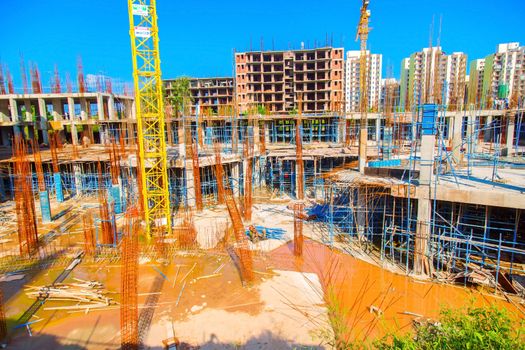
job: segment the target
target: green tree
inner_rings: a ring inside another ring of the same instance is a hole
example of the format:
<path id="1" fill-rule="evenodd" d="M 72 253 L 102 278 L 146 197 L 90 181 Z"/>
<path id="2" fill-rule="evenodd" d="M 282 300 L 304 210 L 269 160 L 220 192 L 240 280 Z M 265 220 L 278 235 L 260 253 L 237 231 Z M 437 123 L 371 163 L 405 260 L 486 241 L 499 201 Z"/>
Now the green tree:
<path id="1" fill-rule="evenodd" d="M 191 107 L 194 102 L 190 89 L 190 78 L 186 77 L 179 77 L 172 82 L 171 89 L 168 91 L 166 99 L 167 101 L 174 111 L 175 117 L 179 117 L 183 115 L 190 115 Z"/>

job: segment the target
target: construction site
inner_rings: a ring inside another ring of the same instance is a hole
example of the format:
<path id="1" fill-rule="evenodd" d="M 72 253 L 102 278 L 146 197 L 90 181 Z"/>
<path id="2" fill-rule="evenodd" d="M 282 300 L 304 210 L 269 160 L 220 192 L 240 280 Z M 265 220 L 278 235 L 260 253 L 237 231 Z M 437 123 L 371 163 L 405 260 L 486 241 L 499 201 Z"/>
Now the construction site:
<path id="1" fill-rule="evenodd" d="M 171 101 L 178 99 L 176 81 L 161 78 L 156 1 L 128 0 L 134 86 L 113 86 L 110 80 L 88 85 L 79 59 L 75 82 L 62 83 L 57 69 L 50 89 L 43 88 L 38 67 L 33 64 L 27 77 L 24 65 L 21 89 L 15 89 L 10 71 L 0 70 L 0 338 L 7 348 L 18 349 L 316 349 L 343 348 L 334 338 L 366 343 L 393 330 L 405 333 L 413 323 L 437 317 L 442 304 L 455 309 L 471 301 L 476 305 L 499 305 L 520 320 L 525 316 L 525 123 L 525 85 L 516 88 L 517 96 L 504 107 L 483 103 L 471 104 L 461 88 L 453 87 L 454 98 L 446 98 L 447 82 L 441 84 L 439 72 L 430 73 L 417 98 L 399 98 L 399 90 L 386 85 L 380 108 L 370 108 L 367 93 L 369 0 L 362 1 L 357 34 L 360 43 L 358 111 L 348 111 L 345 95 L 344 49 L 331 46 L 293 50 L 234 52 L 234 78 L 194 79 L 189 87 L 193 94 L 176 107 Z M 437 67 L 435 51 L 431 49 L 422 64 Z M 340 316 L 334 303 L 348 311 Z M 336 327 L 339 316 L 347 326 Z"/>

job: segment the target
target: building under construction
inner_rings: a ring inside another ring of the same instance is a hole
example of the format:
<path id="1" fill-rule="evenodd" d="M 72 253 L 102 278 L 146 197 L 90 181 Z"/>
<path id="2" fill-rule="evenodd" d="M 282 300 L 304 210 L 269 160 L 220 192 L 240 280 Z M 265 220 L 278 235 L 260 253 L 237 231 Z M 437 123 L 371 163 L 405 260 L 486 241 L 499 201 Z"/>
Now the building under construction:
<path id="1" fill-rule="evenodd" d="M 186 346 L 225 348 L 238 343 L 275 349 L 282 344 L 323 348 L 337 335 L 327 295 L 334 287 L 343 305 L 349 305 L 348 324 L 354 327 L 343 337 L 360 341 L 386 333 L 380 326 L 381 315 L 408 321 L 437 316 L 441 302 L 458 308 L 467 297 L 501 305 L 523 317 L 525 289 L 525 224 L 523 103 L 501 109 L 447 107 L 448 99 L 429 93 L 419 104 L 412 99 L 409 106 L 387 86 L 378 112 L 369 111 L 366 93 L 360 95 L 361 112 L 345 112 L 344 85 L 344 49 L 329 47 L 282 51 L 234 53 L 235 78 L 189 79 L 189 95 L 178 100 L 174 79 L 162 82 L 158 65 L 158 31 L 137 31 L 137 18 L 151 18 L 147 23 L 156 29 L 155 3 L 142 8 L 138 1 L 130 10 L 135 87 L 117 92 L 106 82 L 87 87 L 80 66 L 76 86 L 62 91 L 58 82 L 48 91 L 40 85 L 38 74 L 31 73 L 31 84 L 18 93 L 10 86 L 0 89 L 0 144 L 1 254 L 0 337 L 14 348 L 51 348 L 69 345 L 92 349 Z M 362 42 L 361 69 L 367 65 L 368 1 L 363 1 L 359 33 Z M 366 78 L 360 81 L 360 91 L 366 91 Z"/>

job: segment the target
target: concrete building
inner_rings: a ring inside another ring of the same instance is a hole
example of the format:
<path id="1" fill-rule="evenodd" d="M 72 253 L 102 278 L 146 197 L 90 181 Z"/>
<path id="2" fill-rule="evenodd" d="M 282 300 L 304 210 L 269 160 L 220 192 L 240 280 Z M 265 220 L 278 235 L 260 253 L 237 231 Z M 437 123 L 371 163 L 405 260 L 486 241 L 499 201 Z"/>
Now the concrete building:
<path id="1" fill-rule="evenodd" d="M 27 128 L 30 134 L 38 134 L 43 143 L 48 144 L 47 133 L 50 129 L 60 132 L 62 139 L 77 145 L 83 143 L 80 135 L 89 137 L 90 142 L 105 143 L 109 142 L 111 137 L 118 138 L 117 134 L 127 130 L 128 137 L 134 134 L 134 124 L 130 123 L 131 120 L 135 121 L 135 113 L 134 98 L 130 96 L 99 92 L 71 93 L 14 94 L 0 95 L 0 144 L 6 146 L 10 144 L 13 134 L 21 133 L 23 128 Z"/>
<path id="2" fill-rule="evenodd" d="M 400 90 L 400 82 L 394 78 L 387 78 L 381 80 L 381 90 L 379 106 L 379 110 L 383 112 L 393 112 L 394 108 L 399 107 L 400 102 L 400 98 L 399 94 Z"/>
<path id="3" fill-rule="evenodd" d="M 401 98 L 406 100 L 407 109 L 420 104 L 429 102 L 441 104 L 442 103 L 458 105 L 456 101 L 462 101 L 466 74 L 466 55 L 460 51 L 447 56 L 440 46 L 431 48 L 425 48 L 419 52 L 413 53 L 410 57 L 403 60 L 401 72 L 401 90 L 402 88 Z"/>
<path id="4" fill-rule="evenodd" d="M 195 115 L 196 111 L 196 107 L 198 104 L 201 114 L 209 116 L 218 115 L 230 115 L 233 102 L 234 88 L 233 78 L 229 77 L 211 77 L 209 78 L 190 78 L 190 89 L 193 100 L 193 104 L 191 108 L 191 114 Z M 173 90 L 175 79 L 164 80 L 167 95 Z"/>
<path id="5" fill-rule="evenodd" d="M 359 111 L 360 105 L 360 51 L 348 51 L 346 56 L 345 69 L 345 109 L 346 113 Z M 379 105 L 381 98 L 382 62 L 382 54 L 371 54 L 367 50 L 368 88 L 368 109 L 371 111 L 376 111 L 379 109 Z"/>
<path id="6" fill-rule="evenodd" d="M 461 52 L 455 52 L 450 55 L 446 55 L 445 80 L 447 83 L 447 89 L 445 95 L 445 103 L 450 109 L 457 110 L 461 110 L 463 106 L 464 102 L 466 82 L 466 75 L 467 55 Z"/>
<path id="7" fill-rule="evenodd" d="M 468 99 L 468 106 L 479 106 L 482 101 L 483 93 L 482 95 L 483 87 L 483 82 L 485 63 L 485 59 L 478 59 L 471 61 L 469 69 Z"/>
<path id="8" fill-rule="evenodd" d="M 486 57 L 484 67 L 482 97 L 487 108 L 503 108 L 508 102 L 512 108 L 517 105 L 519 100 L 525 96 L 525 46 L 520 46 L 518 42 L 498 44 L 497 52 Z"/>
<path id="9" fill-rule="evenodd" d="M 241 113 L 247 113 L 252 106 L 261 105 L 266 107 L 268 113 L 277 114 L 283 114 L 297 109 L 299 93 L 302 97 L 303 107 L 303 113 L 320 113 L 333 111 L 341 109 L 343 100 L 343 74 L 344 48 L 323 47 L 323 48 L 294 50 L 290 51 L 259 51 L 235 53 L 235 59 L 236 79 L 235 94 Z"/>
<path id="10" fill-rule="evenodd" d="M 400 84 L 399 90 L 400 96 L 399 95 L 400 104 L 403 108 L 407 106 L 409 106 L 408 95 L 408 85 L 410 69 L 410 58 L 404 58 L 402 61 L 400 71 L 400 80 L 399 84 Z"/>

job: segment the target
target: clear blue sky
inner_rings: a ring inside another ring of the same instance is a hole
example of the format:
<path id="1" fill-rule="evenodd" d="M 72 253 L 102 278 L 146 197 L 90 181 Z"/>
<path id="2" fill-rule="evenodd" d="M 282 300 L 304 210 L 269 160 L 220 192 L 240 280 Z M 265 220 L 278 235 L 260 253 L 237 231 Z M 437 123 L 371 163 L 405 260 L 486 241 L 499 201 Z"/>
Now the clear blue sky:
<path id="1" fill-rule="evenodd" d="M 344 45 L 346 50 L 358 49 L 358 44 L 354 41 L 361 0 L 292 0 L 235 1 L 215 0 L 157 0 L 160 34 L 161 61 L 164 78 L 186 75 L 199 77 L 232 75 L 232 49 L 249 50 L 251 41 L 254 49 L 258 49 L 263 36 L 265 49 L 286 49 L 290 46 L 298 48 L 302 40 L 306 45 L 324 44 L 327 36 L 332 39 L 335 46 Z M 9 65 L 18 86 L 20 81 L 19 52 L 23 53 L 26 61 L 37 61 L 45 85 L 49 81 L 54 64 L 58 64 L 62 77 L 68 70 L 74 77 L 77 55 L 83 56 L 85 73 L 101 73 L 127 81 L 132 81 L 127 0 L 0 0 L 2 15 L 0 21 L 3 33 L 0 38 L 0 61 Z M 373 52 L 383 54 L 384 73 L 388 64 L 393 64 L 394 76 L 398 77 L 401 59 L 428 45 L 430 25 L 434 14 L 436 38 L 439 25 L 439 15 L 443 16 L 441 43 L 445 52 L 466 51 L 470 60 L 483 57 L 495 51 L 496 45 L 501 42 L 519 41 L 525 46 L 525 0 L 371 0 L 372 19 L 369 46 Z"/>

